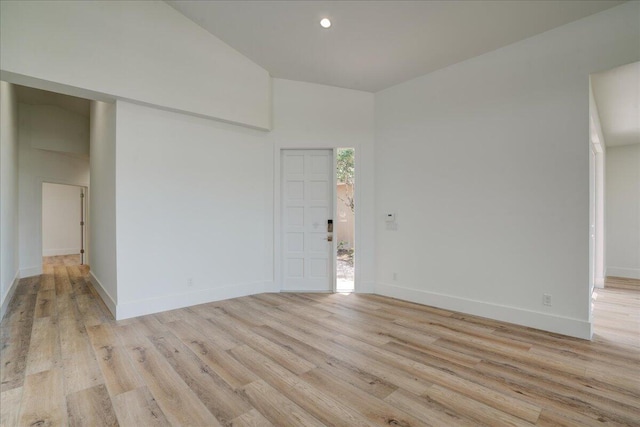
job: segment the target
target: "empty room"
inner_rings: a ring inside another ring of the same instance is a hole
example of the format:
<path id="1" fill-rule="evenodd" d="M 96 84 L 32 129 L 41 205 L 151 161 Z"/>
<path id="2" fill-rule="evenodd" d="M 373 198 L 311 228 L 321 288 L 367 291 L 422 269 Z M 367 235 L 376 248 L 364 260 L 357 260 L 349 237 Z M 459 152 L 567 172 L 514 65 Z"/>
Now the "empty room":
<path id="1" fill-rule="evenodd" d="M 0 0 L 0 426 L 514 426 L 640 426 L 640 0 L 269 1 L 143 0 L 32 1 Z"/>

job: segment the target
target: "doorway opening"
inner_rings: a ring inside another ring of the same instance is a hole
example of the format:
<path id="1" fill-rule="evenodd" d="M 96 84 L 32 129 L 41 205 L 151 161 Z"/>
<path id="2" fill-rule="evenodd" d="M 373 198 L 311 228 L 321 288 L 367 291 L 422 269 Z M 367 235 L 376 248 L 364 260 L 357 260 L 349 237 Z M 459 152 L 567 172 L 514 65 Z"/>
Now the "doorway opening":
<path id="1" fill-rule="evenodd" d="M 87 231 L 86 222 L 87 224 L 86 187 L 73 185 L 42 182 L 42 243 L 43 265 L 82 265 L 86 264 Z"/>
<path id="2" fill-rule="evenodd" d="M 337 243 L 336 272 L 336 292 L 345 293 L 353 292 L 355 287 L 355 211 L 356 207 L 355 192 L 355 148 L 337 148 L 336 153 L 336 227 L 335 238 Z"/>
<path id="3" fill-rule="evenodd" d="M 640 62 L 635 62 L 590 75 L 589 97 L 591 154 L 590 161 L 590 281 L 592 300 L 598 297 L 598 288 L 618 287 L 620 283 L 640 291 L 640 167 L 640 123 L 637 118 L 640 113 L 640 93 L 638 89 L 640 81 Z"/>

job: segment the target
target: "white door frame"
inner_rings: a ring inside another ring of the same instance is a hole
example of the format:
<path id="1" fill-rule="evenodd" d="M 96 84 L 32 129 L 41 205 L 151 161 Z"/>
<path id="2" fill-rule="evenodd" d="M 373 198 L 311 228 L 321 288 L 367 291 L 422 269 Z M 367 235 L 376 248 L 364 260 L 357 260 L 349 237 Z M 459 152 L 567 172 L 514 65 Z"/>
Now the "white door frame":
<path id="1" fill-rule="evenodd" d="M 597 260 L 595 255 L 596 237 L 596 174 L 595 170 L 596 158 L 596 153 L 594 144 L 590 144 L 589 161 L 590 170 L 589 179 L 589 255 L 590 259 L 589 266 L 589 296 L 593 293 L 595 282 L 596 272 L 595 274 Z M 589 319 L 591 319 L 591 306 L 590 309 L 590 314 Z"/>
<path id="2" fill-rule="evenodd" d="M 274 261 L 274 292 L 278 292 L 282 291 L 283 268 L 282 245 L 282 192 L 281 159 L 283 150 L 332 150 L 333 154 L 333 183 L 332 187 L 333 207 L 333 217 L 335 222 L 337 214 L 336 163 L 337 149 L 343 147 L 331 146 L 312 146 L 308 147 L 292 146 L 282 146 L 276 145 L 274 148 L 274 165 L 273 174 L 274 202 L 273 206 L 274 214 L 273 220 L 274 232 L 274 251 L 273 255 Z M 359 257 L 357 248 L 361 247 L 360 242 L 360 238 L 361 234 L 359 229 L 361 210 L 357 207 L 358 200 L 360 200 L 360 189 L 361 185 L 357 185 L 361 169 L 358 165 L 358 160 L 356 160 L 355 179 L 356 184 L 354 197 L 356 202 L 355 217 L 355 243 L 356 249 L 354 263 L 354 272 L 355 276 L 354 285 L 354 292 L 358 292 L 359 288 L 360 276 L 359 271 L 360 267 Z M 334 237 L 332 244 L 333 262 L 333 278 L 332 291 L 336 292 L 336 278 L 337 242 Z M 354 148 L 356 153 L 356 159 L 359 151 L 358 146 L 354 144 L 350 146 L 344 146 L 344 148 Z M 334 231 L 336 226 L 334 222 Z"/>
<path id="3" fill-rule="evenodd" d="M 594 130 L 590 140 L 589 163 L 589 230 L 590 234 L 589 238 L 590 248 L 590 289 L 604 287 L 606 258 L 605 245 L 605 160 L 606 150 Z"/>
<path id="4" fill-rule="evenodd" d="M 38 212 L 39 221 L 37 223 L 37 234 L 39 259 L 43 259 L 43 233 L 42 226 L 43 208 L 42 203 L 43 191 L 42 191 L 44 183 L 72 186 L 82 188 L 84 191 L 84 197 L 83 201 L 84 205 L 84 217 L 85 215 L 84 233 L 83 237 L 84 241 L 84 264 L 89 265 L 90 257 L 89 247 L 90 241 L 90 237 L 89 228 L 90 230 L 89 193 L 90 189 L 88 183 L 79 183 L 71 181 L 54 178 L 40 177 L 40 176 L 35 179 L 37 186 L 36 195 L 37 199 L 36 208 Z M 36 274 L 42 274 L 42 268 L 40 263 L 40 272 Z"/>

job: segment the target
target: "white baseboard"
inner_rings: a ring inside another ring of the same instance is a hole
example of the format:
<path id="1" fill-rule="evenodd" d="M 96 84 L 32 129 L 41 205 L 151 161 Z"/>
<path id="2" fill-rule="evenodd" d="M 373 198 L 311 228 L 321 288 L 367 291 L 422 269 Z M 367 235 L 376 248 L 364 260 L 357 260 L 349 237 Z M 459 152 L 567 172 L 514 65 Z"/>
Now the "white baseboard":
<path id="1" fill-rule="evenodd" d="M 264 292 L 269 293 L 279 293 L 281 290 L 279 286 L 273 281 L 268 281 L 264 282 Z"/>
<path id="2" fill-rule="evenodd" d="M 21 278 L 30 277 L 40 275 L 42 274 L 42 267 L 41 265 L 39 266 L 26 268 L 20 270 L 20 274 L 19 274 Z"/>
<path id="3" fill-rule="evenodd" d="M 77 248 L 71 248 L 49 249 L 44 249 L 43 252 L 43 256 L 51 256 L 72 255 L 76 255 L 80 254 L 80 249 L 79 247 Z"/>
<path id="4" fill-rule="evenodd" d="M 640 279 L 640 269 L 633 268 L 611 267 L 607 267 L 606 272 L 606 276 L 610 276 L 627 278 L 636 279 Z"/>
<path id="5" fill-rule="evenodd" d="M 265 291 L 265 282 L 254 282 L 243 284 L 236 284 L 222 287 L 203 289 L 190 292 L 163 296 L 155 298 L 143 299 L 121 303 L 117 305 L 117 311 L 116 319 L 119 320 L 181 308 L 210 302 L 223 300 L 250 295 L 262 293 Z"/>
<path id="6" fill-rule="evenodd" d="M 595 288 L 604 288 L 605 283 L 605 279 L 603 278 L 597 278 L 594 280 L 594 284 Z"/>
<path id="7" fill-rule="evenodd" d="M 92 270 L 89 273 L 90 281 L 94 288 L 100 296 L 103 301 L 113 316 L 115 319 L 117 310 L 116 309 L 117 305 L 115 301 L 99 280 L 94 274 Z"/>
<path id="8" fill-rule="evenodd" d="M 18 270 L 15 275 L 11 285 L 7 291 L 2 297 L 2 301 L 0 305 L 0 321 L 2 320 L 7 312 L 8 306 L 11 300 L 19 282 L 20 278 L 20 271 Z"/>
<path id="9" fill-rule="evenodd" d="M 590 340 L 592 335 L 591 323 L 586 320 L 575 319 L 551 314 L 526 310 L 514 307 L 500 305 L 420 290 L 405 288 L 399 286 L 379 283 L 375 288 L 375 293 L 381 295 L 431 306 L 488 318 L 560 334 Z"/>

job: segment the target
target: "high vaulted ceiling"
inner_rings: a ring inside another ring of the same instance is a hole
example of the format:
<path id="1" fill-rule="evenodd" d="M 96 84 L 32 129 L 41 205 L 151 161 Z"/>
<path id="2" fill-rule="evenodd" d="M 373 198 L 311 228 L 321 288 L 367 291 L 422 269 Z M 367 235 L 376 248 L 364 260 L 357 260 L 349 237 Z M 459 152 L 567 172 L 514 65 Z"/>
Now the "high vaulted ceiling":
<path id="1" fill-rule="evenodd" d="M 640 144 L 640 62 L 635 62 L 600 73 L 591 75 L 591 82 L 600 120 L 602 131 L 606 146 L 616 146 L 636 144 Z"/>
<path id="2" fill-rule="evenodd" d="M 273 77 L 311 82 L 374 92 L 447 66 L 490 51 L 612 7 L 625 2 L 613 0 L 544 0 L 396 1 L 237 1 L 167 0 L 168 4 L 270 72 Z M 332 19 L 331 29 L 322 29 L 318 22 L 324 17 Z"/>
<path id="3" fill-rule="evenodd" d="M 18 102 L 35 105 L 54 105 L 89 118 L 90 112 L 90 101 L 86 99 L 47 91 L 19 85 L 15 85 Z"/>

